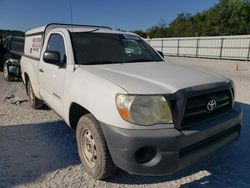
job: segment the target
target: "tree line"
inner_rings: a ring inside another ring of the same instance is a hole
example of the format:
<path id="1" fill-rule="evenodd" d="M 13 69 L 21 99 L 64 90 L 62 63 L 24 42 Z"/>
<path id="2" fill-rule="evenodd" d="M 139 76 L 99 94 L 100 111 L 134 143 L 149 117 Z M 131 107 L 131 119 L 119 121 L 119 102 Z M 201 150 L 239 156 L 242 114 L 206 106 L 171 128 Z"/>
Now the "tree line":
<path id="1" fill-rule="evenodd" d="M 182 13 L 177 16 L 175 20 L 168 24 L 163 22 L 155 26 L 150 28 L 146 31 L 140 30 L 132 31 L 145 38 L 148 37 L 152 38 L 163 37 L 183 37 L 206 36 L 214 36 L 233 35 L 237 35 L 250 34 L 250 0 L 221 0 L 212 7 L 202 12 L 199 12 L 193 15 L 186 13 Z"/>
<path id="2" fill-rule="evenodd" d="M 13 30 L 0 30 L 0 36 L 4 37 L 9 36 L 24 36 L 24 32 L 23 31 Z"/>

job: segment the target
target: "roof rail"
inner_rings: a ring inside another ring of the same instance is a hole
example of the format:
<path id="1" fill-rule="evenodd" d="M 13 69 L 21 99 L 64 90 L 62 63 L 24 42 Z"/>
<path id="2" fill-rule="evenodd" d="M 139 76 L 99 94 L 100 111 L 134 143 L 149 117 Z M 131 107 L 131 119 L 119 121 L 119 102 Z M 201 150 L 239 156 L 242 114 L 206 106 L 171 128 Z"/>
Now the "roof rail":
<path id="1" fill-rule="evenodd" d="M 35 35 L 36 34 L 41 33 L 45 33 L 49 30 L 60 27 L 69 28 L 85 27 L 92 28 L 96 28 L 112 30 L 113 29 L 107 26 L 102 26 L 88 25 L 72 24 L 56 23 L 49 23 L 51 24 L 47 24 L 47 25 L 36 28 L 30 29 L 25 32 L 25 36 Z"/>
<path id="2" fill-rule="evenodd" d="M 71 27 L 69 26 L 78 27 L 88 27 L 101 28 L 108 29 L 112 30 L 112 28 L 108 26 L 103 26 L 89 25 L 74 24 L 70 24 L 58 23 L 51 23 L 46 26 L 47 27 L 48 27 L 52 25 L 64 26 L 68 26 Z"/>

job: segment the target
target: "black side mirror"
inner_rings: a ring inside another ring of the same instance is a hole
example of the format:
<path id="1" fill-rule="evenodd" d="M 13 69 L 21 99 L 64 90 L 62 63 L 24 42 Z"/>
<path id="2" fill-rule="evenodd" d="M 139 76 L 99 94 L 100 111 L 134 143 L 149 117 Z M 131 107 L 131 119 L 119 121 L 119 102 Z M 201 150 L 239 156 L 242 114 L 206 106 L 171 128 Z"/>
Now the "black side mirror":
<path id="1" fill-rule="evenodd" d="M 45 53 L 43 55 L 43 60 L 44 62 L 58 65 L 61 65 L 60 53 L 57 51 L 45 51 Z"/>
<path id="2" fill-rule="evenodd" d="M 156 51 L 162 56 L 160 57 L 164 58 L 164 56 L 163 52 L 159 51 Z"/>

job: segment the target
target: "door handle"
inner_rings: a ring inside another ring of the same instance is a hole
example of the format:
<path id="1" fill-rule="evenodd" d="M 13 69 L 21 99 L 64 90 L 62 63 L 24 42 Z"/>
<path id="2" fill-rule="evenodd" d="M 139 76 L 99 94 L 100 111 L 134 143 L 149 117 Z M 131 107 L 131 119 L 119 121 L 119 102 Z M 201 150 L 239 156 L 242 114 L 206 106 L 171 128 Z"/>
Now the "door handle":
<path id="1" fill-rule="evenodd" d="M 42 73 L 43 73 L 45 72 L 41 69 L 38 70 Z"/>

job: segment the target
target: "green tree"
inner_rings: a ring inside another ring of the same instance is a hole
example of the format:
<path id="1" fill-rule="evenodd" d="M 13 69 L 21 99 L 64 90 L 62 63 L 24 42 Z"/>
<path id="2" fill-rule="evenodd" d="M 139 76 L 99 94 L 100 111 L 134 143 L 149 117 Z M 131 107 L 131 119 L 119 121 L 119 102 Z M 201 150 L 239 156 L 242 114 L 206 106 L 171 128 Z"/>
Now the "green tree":
<path id="1" fill-rule="evenodd" d="M 220 35 L 229 35 L 248 34 L 249 32 L 249 21 L 250 23 L 249 14 L 250 8 L 249 4 L 250 4 L 249 0 L 245 1 L 239 0 L 221 0 L 220 2 L 213 7 L 202 13 L 199 13 L 193 16 L 194 18 L 194 23 L 196 27 L 197 32 L 201 35 L 205 36 Z"/>
<path id="2" fill-rule="evenodd" d="M 155 26 L 147 30 L 147 33 L 150 38 L 168 37 L 170 36 L 169 32 L 169 28 L 168 27 L 160 26 Z"/>
<path id="3" fill-rule="evenodd" d="M 169 25 L 164 23 L 161 19 L 161 23 L 148 29 L 145 33 L 142 31 L 141 35 L 145 36 L 149 36 L 150 38 L 161 37 L 180 37 L 203 36 L 210 36 L 233 35 L 250 34 L 250 0 L 221 0 L 216 4 L 207 10 L 192 15 L 188 13 L 182 13 L 177 16 Z"/>
<path id="4" fill-rule="evenodd" d="M 144 38 L 147 38 L 147 33 L 141 30 L 136 30 L 131 32 L 135 33 Z"/>
<path id="5" fill-rule="evenodd" d="M 182 13 L 177 16 L 177 17 L 174 21 L 170 23 L 169 28 L 170 31 L 172 36 L 179 37 L 188 37 L 195 36 L 196 34 L 196 33 L 192 16 L 188 13 Z"/>

